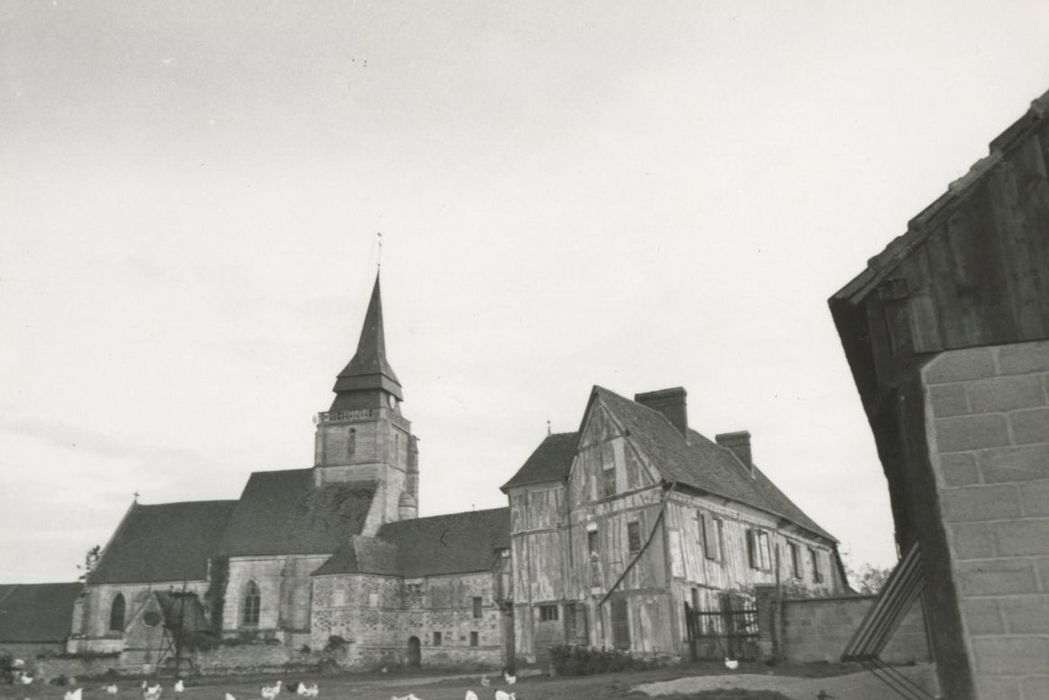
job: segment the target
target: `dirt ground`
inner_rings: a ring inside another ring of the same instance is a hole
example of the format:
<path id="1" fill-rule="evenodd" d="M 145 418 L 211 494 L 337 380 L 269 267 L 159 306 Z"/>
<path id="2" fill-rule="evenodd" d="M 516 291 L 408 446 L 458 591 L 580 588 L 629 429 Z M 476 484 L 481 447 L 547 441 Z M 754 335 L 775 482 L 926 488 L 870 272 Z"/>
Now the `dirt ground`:
<path id="1" fill-rule="evenodd" d="M 164 690 L 161 700 L 222 700 L 227 692 L 239 700 L 260 700 L 259 687 L 281 678 L 287 683 L 295 681 L 316 682 L 320 689 L 319 700 L 387 700 L 412 694 L 421 700 L 463 700 L 466 690 L 473 690 L 480 700 L 493 700 L 495 690 L 513 691 L 517 700 L 646 700 L 649 696 L 634 689 L 641 686 L 661 700 L 771 700 L 813 698 L 823 688 L 832 695 L 853 700 L 867 696 L 840 693 L 840 688 L 853 689 L 846 679 L 860 670 L 856 666 L 823 664 L 769 667 L 759 664 L 741 664 L 739 669 L 729 672 L 719 663 L 691 663 L 652 671 L 612 673 L 598 676 L 552 678 L 544 676 L 521 677 L 513 687 L 508 687 L 497 673 L 490 675 L 491 687 L 480 686 L 478 673 L 468 676 L 438 673 L 339 675 L 285 675 L 205 677 L 187 679 L 185 693 L 174 694 L 171 678 L 161 679 Z M 140 700 L 139 679 L 122 678 L 115 681 L 119 688 L 118 695 L 108 695 L 103 688 L 109 681 L 102 679 L 81 679 L 75 687 L 82 687 L 82 700 Z M 34 684 L 30 686 L 0 686 L 0 700 L 62 700 L 69 687 Z M 283 692 L 278 700 L 296 700 L 292 694 Z M 873 697 L 891 697 L 887 693 Z M 855 676 L 863 681 L 866 674 Z"/>

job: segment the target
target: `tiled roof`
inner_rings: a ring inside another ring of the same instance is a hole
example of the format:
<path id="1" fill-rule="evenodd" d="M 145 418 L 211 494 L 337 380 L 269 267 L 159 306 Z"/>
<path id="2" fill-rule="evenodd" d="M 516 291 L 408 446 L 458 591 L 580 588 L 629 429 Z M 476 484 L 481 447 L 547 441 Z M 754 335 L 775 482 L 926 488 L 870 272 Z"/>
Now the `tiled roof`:
<path id="1" fill-rule="evenodd" d="M 486 571 L 491 569 L 496 550 L 510 547 L 509 508 L 464 512 L 388 523 L 379 530 L 378 537 L 396 545 L 398 549 L 398 568 L 402 576 L 409 577 Z"/>
<path id="2" fill-rule="evenodd" d="M 102 553 L 100 560 L 88 579 L 91 584 L 114 583 L 140 583 L 207 579 L 208 559 L 215 555 L 235 501 L 201 501 L 149 505 L 133 504 Z"/>
<path id="3" fill-rule="evenodd" d="M 578 433 L 573 432 L 548 435 L 533 452 L 512 478 L 501 487 L 504 492 L 511 488 L 532 484 L 563 480 L 567 478 L 576 452 Z"/>
<path id="4" fill-rule="evenodd" d="M 812 520 L 785 495 L 755 466 L 753 473 L 730 451 L 691 429 L 687 440 L 661 413 L 601 387 L 594 387 L 592 396 L 602 401 L 624 425 L 631 435 L 641 446 L 665 479 L 687 485 L 706 492 L 728 498 L 784 518 L 807 530 L 834 541 L 833 537 Z"/>
<path id="5" fill-rule="evenodd" d="M 80 582 L 68 583 L 20 584 L 0 584 L 0 645 L 7 643 L 63 642 L 70 635 L 74 604 L 83 587 Z"/>
<path id="6" fill-rule="evenodd" d="M 313 575 L 356 573 L 395 575 L 399 574 L 397 550 L 396 545 L 373 537 L 353 536 L 350 542 L 340 547 L 323 565 L 313 572 Z"/>
<path id="7" fill-rule="evenodd" d="M 233 511 L 221 548 L 221 553 L 228 556 L 300 554 L 332 554 L 352 536 L 360 533 L 371 505 L 375 488 L 358 484 L 335 483 L 314 489 L 312 469 L 253 472 Z"/>

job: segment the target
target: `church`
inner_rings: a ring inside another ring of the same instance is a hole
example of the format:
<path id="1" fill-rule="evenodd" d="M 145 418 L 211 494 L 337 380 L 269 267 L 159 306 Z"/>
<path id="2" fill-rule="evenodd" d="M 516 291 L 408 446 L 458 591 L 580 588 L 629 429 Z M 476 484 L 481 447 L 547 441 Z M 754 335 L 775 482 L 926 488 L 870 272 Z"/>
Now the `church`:
<path id="1" fill-rule="evenodd" d="M 311 468 L 252 472 L 238 500 L 131 505 L 97 559 L 71 609 L 66 654 L 112 655 L 120 669 L 141 670 L 171 660 L 171 629 L 207 635 L 225 645 L 300 656 L 337 651 L 339 664 L 351 668 L 405 665 L 512 667 L 518 662 L 546 661 L 551 646 L 569 644 L 619 649 L 638 654 L 688 654 L 688 610 L 720 610 L 731 600 L 748 599 L 756 586 L 774 584 L 812 595 L 835 595 L 848 591 L 835 539 L 788 499 L 755 464 L 748 431 L 706 437 L 688 425 L 686 391 L 680 387 L 636 394 L 632 400 L 596 385 L 591 390 L 577 431 L 548 435 L 503 486 L 509 507 L 419 518 L 419 444 L 403 411 L 403 389 L 386 355 L 380 284 L 377 275 L 354 356 L 336 378 L 331 406 L 315 416 L 315 459 Z"/>

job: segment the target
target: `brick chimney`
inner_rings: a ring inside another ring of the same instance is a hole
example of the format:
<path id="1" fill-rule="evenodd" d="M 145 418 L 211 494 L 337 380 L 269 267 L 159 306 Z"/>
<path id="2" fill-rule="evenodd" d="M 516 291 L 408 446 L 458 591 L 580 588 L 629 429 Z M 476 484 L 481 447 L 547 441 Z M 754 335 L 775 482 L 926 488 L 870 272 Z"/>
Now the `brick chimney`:
<path id="1" fill-rule="evenodd" d="M 751 436 L 749 431 L 741 431 L 719 434 L 715 436 L 717 444 L 732 451 L 735 455 L 752 474 L 754 467 L 751 449 Z"/>
<path id="2" fill-rule="evenodd" d="M 682 386 L 636 394 L 633 400 L 647 407 L 662 413 L 679 432 L 686 436 L 688 428 L 686 399 L 687 393 Z"/>

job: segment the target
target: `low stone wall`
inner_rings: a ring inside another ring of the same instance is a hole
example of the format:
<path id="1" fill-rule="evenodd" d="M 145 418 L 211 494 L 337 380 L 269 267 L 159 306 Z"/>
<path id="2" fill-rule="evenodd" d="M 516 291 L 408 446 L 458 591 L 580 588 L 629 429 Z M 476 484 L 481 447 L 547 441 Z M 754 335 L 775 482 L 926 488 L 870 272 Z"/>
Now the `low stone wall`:
<path id="1" fill-rule="evenodd" d="M 837 662 L 848 643 L 877 598 L 876 596 L 854 596 L 823 598 L 775 600 L 772 596 L 758 595 L 758 614 L 761 639 L 760 646 L 764 655 L 788 662 Z M 907 614 L 880 656 L 881 661 L 892 664 L 909 664 L 931 660 L 922 607 L 917 603 Z"/>
<path id="2" fill-rule="evenodd" d="M 215 673 L 269 671 L 280 671 L 287 663 L 309 663 L 309 655 L 302 654 L 282 644 L 241 644 L 220 646 L 206 651 L 197 652 L 194 656 L 194 662 L 200 673 Z"/>
<path id="3" fill-rule="evenodd" d="M 106 656 L 46 656 L 27 663 L 34 671 L 37 677 L 45 682 L 49 682 L 60 677 L 73 678 L 104 676 L 112 669 L 118 671 L 121 667 L 120 655 L 108 655 Z"/>

